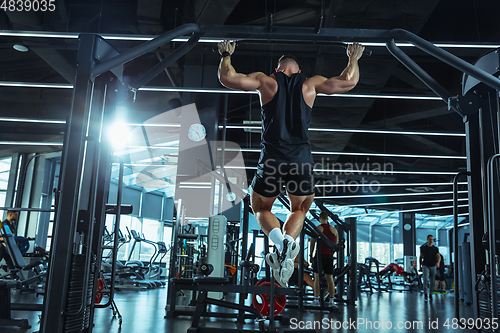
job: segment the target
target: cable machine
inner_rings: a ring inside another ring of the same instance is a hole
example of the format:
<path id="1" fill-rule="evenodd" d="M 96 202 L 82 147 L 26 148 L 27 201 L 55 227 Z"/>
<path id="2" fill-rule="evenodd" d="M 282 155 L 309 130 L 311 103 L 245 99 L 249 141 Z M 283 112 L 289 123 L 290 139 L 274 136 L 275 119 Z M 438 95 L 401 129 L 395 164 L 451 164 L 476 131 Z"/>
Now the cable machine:
<path id="1" fill-rule="evenodd" d="M 109 185 L 111 158 L 110 146 L 104 134 L 103 125 L 113 118 L 117 101 L 138 89 L 191 49 L 200 38 L 198 25 L 187 24 L 166 33 L 152 40 L 121 54 L 101 37 L 91 34 L 80 35 L 72 108 L 66 130 L 62 157 L 60 191 L 54 225 L 50 264 L 40 326 L 43 333 L 77 332 L 91 332 L 93 327 L 94 300 L 100 264 L 101 238 L 103 234 Z M 126 84 L 122 81 L 123 64 L 169 42 L 174 38 L 193 33 L 189 40 L 170 55 L 134 82 Z M 116 216 L 121 215 L 121 203 L 118 197 Z M 119 223 L 117 218 L 116 228 Z"/>
<path id="2" fill-rule="evenodd" d="M 458 173 L 454 179 L 454 244 L 455 318 L 460 319 L 459 307 L 458 278 L 458 218 L 457 189 L 459 177 L 467 176 L 468 182 L 470 241 L 471 275 L 475 290 L 472 294 L 472 304 L 475 318 L 481 318 L 483 323 L 499 316 L 498 305 L 500 286 L 498 279 L 499 269 L 498 257 L 499 253 L 497 230 L 500 216 L 496 208 L 499 194 L 499 169 L 498 165 L 500 140 L 499 99 L 500 81 L 498 77 L 500 73 L 500 50 L 498 49 L 483 56 L 472 65 L 405 30 L 395 29 L 390 32 L 391 38 L 386 45 L 390 52 L 413 73 L 448 104 L 448 108 L 457 112 L 463 119 L 466 130 L 467 171 Z M 462 91 L 461 96 L 453 96 L 442 87 L 427 73 L 401 50 L 395 44 L 395 39 L 409 42 L 425 52 L 463 72 Z M 482 327 L 482 331 L 495 331 L 491 328 Z"/>

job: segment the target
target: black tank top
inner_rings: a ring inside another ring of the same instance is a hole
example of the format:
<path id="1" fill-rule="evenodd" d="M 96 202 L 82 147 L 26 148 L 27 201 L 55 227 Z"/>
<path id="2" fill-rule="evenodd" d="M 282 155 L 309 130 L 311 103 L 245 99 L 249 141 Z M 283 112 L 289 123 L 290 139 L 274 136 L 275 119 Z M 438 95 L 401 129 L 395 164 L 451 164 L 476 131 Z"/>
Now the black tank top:
<path id="1" fill-rule="evenodd" d="M 275 76 L 278 86 L 277 91 L 273 99 L 269 102 L 262 106 L 261 114 L 262 122 L 262 149 L 259 164 L 264 162 L 267 159 L 274 159 L 279 163 L 299 163 L 304 164 L 308 163 L 312 164 L 313 160 L 308 135 L 308 129 L 310 124 L 312 108 L 307 105 L 303 98 L 302 89 L 306 76 L 300 73 L 295 73 L 289 77 L 285 74 L 281 72 L 275 72 Z"/>

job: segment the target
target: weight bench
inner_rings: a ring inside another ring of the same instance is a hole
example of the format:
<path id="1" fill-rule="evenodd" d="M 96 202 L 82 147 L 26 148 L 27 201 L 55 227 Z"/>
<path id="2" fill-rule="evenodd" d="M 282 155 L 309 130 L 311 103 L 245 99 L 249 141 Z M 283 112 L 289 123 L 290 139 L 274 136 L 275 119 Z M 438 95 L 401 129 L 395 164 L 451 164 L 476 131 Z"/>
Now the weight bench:
<path id="1" fill-rule="evenodd" d="M 41 278 L 47 273 L 36 275 L 30 278 L 26 278 L 22 276 L 17 275 L 18 272 L 27 271 L 32 269 L 43 263 L 40 261 L 36 261 L 26 265 L 24 258 L 21 253 L 17 245 L 15 238 L 12 233 L 10 229 L 7 225 L 4 225 L 1 230 L 2 232 L 1 234 L 4 240 L 5 245 L 11 258 L 16 270 L 13 270 L 10 274 L 16 273 L 17 278 L 19 279 L 22 286 L 28 287 L 33 283 L 41 280 Z"/>
<path id="2" fill-rule="evenodd" d="M 27 319 L 15 319 L 11 318 L 11 288 L 19 288 L 23 283 L 19 281 L 0 281 L 0 327 L 8 327 L 15 326 L 27 329 L 31 328 Z M 1 230 L 1 234 L 8 251 L 16 268 L 22 270 L 26 267 L 29 269 L 37 265 L 32 264 L 28 266 L 24 264 L 24 260 L 12 234 L 8 226 L 4 225 Z"/>

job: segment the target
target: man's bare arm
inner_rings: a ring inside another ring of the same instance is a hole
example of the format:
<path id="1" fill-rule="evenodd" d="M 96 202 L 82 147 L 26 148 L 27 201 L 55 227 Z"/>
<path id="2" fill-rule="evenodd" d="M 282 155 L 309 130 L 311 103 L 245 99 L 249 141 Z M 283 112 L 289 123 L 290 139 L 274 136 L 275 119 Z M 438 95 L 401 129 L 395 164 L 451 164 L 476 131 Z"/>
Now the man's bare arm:
<path id="1" fill-rule="evenodd" d="M 331 230 L 334 235 L 336 236 L 336 240 L 334 244 L 337 245 L 339 242 L 339 237 L 337 229 L 335 227 L 331 226 Z"/>
<path id="2" fill-rule="evenodd" d="M 265 74 L 260 72 L 252 73 L 247 75 L 239 73 L 237 73 L 231 63 L 231 57 L 229 55 L 222 57 L 220 63 L 218 73 L 219 80 L 221 84 L 228 88 L 233 89 L 247 91 L 257 90 L 260 88 L 261 82 L 260 80 L 262 76 L 265 76 Z M 232 55 L 234 51 L 235 47 L 235 42 L 223 41 L 218 44 L 219 51 L 220 53 L 227 52 Z"/>
<path id="3" fill-rule="evenodd" d="M 328 79 L 319 75 L 310 78 L 307 83 L 313 86 L 317 94 L 321 93 L 329 95 L 334 94 L 347 92 L 355 87 L 359 80 L 359 68 L 358 61 L 364 50 L 364 46 L 355 43 L 349 45 L 347 49 L 347 54 L 349 58 L 348 64 L 339 76 L 333 77 Z"/>
<path id="4" fill-rule="evenodd" d="M 310 244 L 309 247 L 310 245 L 309 253 L 310 251 L 309 256 L 311 260 L 313 257 L 316 241 L 316 239 L 315 238 L 311 238 L 310 240 Z"/>

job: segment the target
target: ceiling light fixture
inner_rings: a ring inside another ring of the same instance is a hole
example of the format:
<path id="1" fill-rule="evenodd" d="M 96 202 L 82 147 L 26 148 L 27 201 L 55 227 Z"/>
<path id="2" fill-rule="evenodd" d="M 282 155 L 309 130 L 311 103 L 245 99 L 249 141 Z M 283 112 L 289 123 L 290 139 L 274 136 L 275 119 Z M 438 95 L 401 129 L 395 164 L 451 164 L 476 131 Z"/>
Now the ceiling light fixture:
<path id="1" fill-rule="evenodd" d="M 61 142 L 36 142 L 18 141 L 0 141 L 0 145 L 14 145 L 33 146 L 61 146 L 64 144 Z"/>
<path id="2" fill-rule="evenodd" d="M 451 136 L 464 137 L 467 135 L 464 133 L 455 133 L 433 132 L 426 132 L 404 131 L 378 130 L 349 129 L 340 129 L 318 128 L 309 128 L 309 131 L 325 132 L 354 133 L 384 134 L 410 135 L 418 135 L 441 136 Z M 260 126 L 240 125 L 227 125 L 226 128 L 229 129 L 239 129 L 256 130 L 260 130 L 261 128 Z M 219 129 L 223 129 L 223 125 L 219 125 Z"/>
<path id="3" fill-rule="evenodd" d="M 379 187 L 383 187 L 402 186 L 423 186 L 421 185 L 430 186 L 451 186 L 454 184 L 452 183 L 413 183 L 409 184 L 378 184 L 375 186 Z M 375 185 L 368 183 L 360 183 L 362 184 L 357 184 L 358 186 L 363 187 L 372 187 Z M 329 184 L 316 184 L 315 187 L 330 187 L 333 185 Z M 337 184 L 334 186 L 339 187 L 352 187 L 352 185 L 348 184 Z M 459 182 L 458 185 L 468 185 L 468 183 L 466 182 Z"/>
<path id="4" fill-rule="evenodd" d="M 420 211 L 435 210 L 446 209 L 453 208 L 453 206 L 445 206 L 441 207 L 424 208 L 418 209 L 410 209 L 406 210 L 390 211 L 378 212 L 363 214 L 344 216 L 338 216 L 343 219 L 350 217 L 361 217 L 373 215 L 383 215 L 388 213 L 393 214 L 397 213 L 414 212 Z M 468 207 L 468 205 L 460 205 L 457 207 Z"/>
<path id="5" fill-rule="evenodd" d="M 16 87 L 37 88 L 47 88 L 68 89 L 72 89 L 73 85 L 69 84 L 49 83 L 40 83 L 24 82 L 2 81 L 0 81 L 0 87 Z"/>
<path id="6" fill-rule="evenodd" d="M 376 194 L 356 195 L 334 196 L 317 196 L 314 198 L 321 199 L 351 199 L 355 198 L 378 197 L 394 197 L 398 196 L 403 197 L 411 196 L 430 195 L 442 195 L 451 194 L 454 192 L 450 191 L 445 191 L 447 192 L 440 192 L 418 193 L 403 193 L 381 194 Z M 468 193 L 468 191 L 458 191 L 459 194 L 466 193 Z"/>
<path id="7" fill-rule="evenodd" d="M 464 44 L 442 43 L 432 43 L 436 46 L 442 48 L 478 48 L 495 49 L 500 47 L 500 45 L 496 44 Z M 386 43 L 372 42 L 358 42 L 364 46 L 369 47 L 386 47 Z M 401 47 L 414 47 L 414 45 L 410 43 L 396 43 L 396 46 Z M 348 44 L 350 43 L 344 42 L 344 44 Z"/>
<path id="8" fill-rule="evenodd" d="M 467 156 L 447 156 L 423 155 L 401 154 L 372 153 L 348 152 L 325 152 L 313 151 L 312 154 L 319 155 L 332 155 L 355 156 L 381 157 L 415 158 L 425 158 L 446 159 L 467 159 Z M 239 148 L 241 149 L 227 148 L 226 147 L 226 151 L 233 151 L 231 152 L 237 151 L 253 153 L 260 153 L 262 149 Z M 221 148 L 217 149 L 221 151 Z"/>
<path id="9" fill-rule="evenodd" d="M 17 122 L 36 123 L 43 123 L 60 124 L 64 124 L 67 122 L 63 120 L 56 120 L 38 119 L 34 119 L 14 118 L 10 118 L 2 117 L 1 119 L 0 117 L 0 122 Z"/>
<path id="10" fill-rule="evenodd" d="M 424 171 L 420 172 L 416 171 L 387 171 L 365 170 L 342 170 L 314 169 L 313 172 L 332 173 L 370 173 L 379 175 L 380 174 L 408 174 L 431 175 L 456 175 L 456 172 L 442 172 Z M 256 170 L 258 167 L 229 166 L 225 166 L 226 169 L 237 169 Z"/>
<path id="11" fill-rule="evenodd" d="M 376 203 L 371 203 L 373 204 L 367 203 L 363 204 L 347 205 L 341 205 L 344 207 L 367 207 L 389 205 L 399 205 L 420 204 L 425 204 L 440 203 L 453 201 L 453 199 L 446 199 L 442 200 L 438 200 L 418 201 L 396 202 Z M 467 198 L 459 198 L 458 201 L 466 201 L 469 199 Z"/>
<path id="12" fill-rule="evenodd" d="M 458 223 L 458 227 L 466 226 L 470 225 L 470 222 L 465 223 L 459 224 Z M 450 229 L 454 228 L 454 225 L 453 225 L 446 227 L 446 229 Z M 467 214 L 468 216 L 468 213 Z"/>
<path id="13" fill-rule="evenodd" d="M 138 91 L 163 92 L 177 92 L 200 93 L 213 93 L 236 94 L 258 94 L 258 91 L 243 91 L 220 88 L 194 88 L 172 87 L 140 87 Z M 358 94 L 350 94 L 346 93 L 344 94 L 338 94 L 330 95 L 318 94 L 318 96 L 325 97 L 357 98 L 391 99 L 427 100 L 443 101 L 440 97 L 432 96 L 392 95 Z M 74 87 L 70 84 L 44 83 L 18 82 L 5 81 L 0 81 L 0 86 L 9 87 L 43 88 L 60 88 L 71 89 Z"/>
<path id="14" fill-rule="evenodd" d="M 430 175 L 456 175 L 456 172 L 450 172 L 416 171 L 395 171 L 389 170 L 381 171 L 373 169 L 360 170 L 352 169 L 313 169 L 314 172 L 323 173 L 343 173 L 350 174 L 355 173 L 357 174 L 370 173 L 374 175 L 391 174 L 409 174 Z"/>

